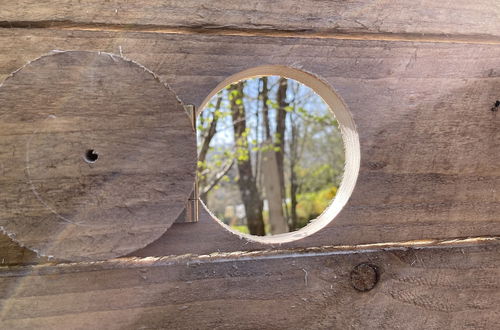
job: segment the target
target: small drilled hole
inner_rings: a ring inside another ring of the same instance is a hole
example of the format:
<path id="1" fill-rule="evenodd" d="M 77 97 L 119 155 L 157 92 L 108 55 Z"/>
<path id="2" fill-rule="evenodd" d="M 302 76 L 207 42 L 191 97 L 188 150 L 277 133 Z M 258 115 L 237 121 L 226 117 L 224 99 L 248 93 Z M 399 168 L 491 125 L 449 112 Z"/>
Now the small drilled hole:
<path id="1" fill-rule="evenodd" d="M 84 159 L 87 163 L 95 163 L 98 159 L 99 156 L 97 152 L 94 151 L 96 150 L 90 149 L 85 152 Z"/>

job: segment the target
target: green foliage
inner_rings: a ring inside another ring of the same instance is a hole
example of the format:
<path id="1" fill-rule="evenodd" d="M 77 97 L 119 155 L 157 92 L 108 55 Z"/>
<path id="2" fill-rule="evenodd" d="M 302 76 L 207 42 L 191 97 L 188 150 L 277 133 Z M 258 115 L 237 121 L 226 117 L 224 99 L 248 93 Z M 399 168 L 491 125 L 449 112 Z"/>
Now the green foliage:
<path id="1" fill-rule="evenodd" d="M 267 103 L 271 143 L 268 143 L 264 127 L 263 96 L 258 78 L 245 80 L 243 94 L 237 89 L 235 84 L 228 86 L 216 95 L 208 104 L 197 121 L 198 141 L 200 146 L 214 120 L 217 120 L 216 133 L 210 142 L 206 160 L 198 163 L 198 176 L 201 189 L 211 186 L 215 175 L 231 161 L 243 162 L 251 159 L 252 171 L 257 178 L 258 190 L 265 199 L 262 174 L 262 154 L 271 151 L 280 152 L 284 157 L 285 203 L 290 217 L 291 182 L 292 170 L 295 178 L 298 222 L 298 227 L 303 227 L 312 219 L 321 214 L 335 196 L 342 177 L 345 156 L 338 124 L 328 107 L 321 98 L 307 87 L 289 79 L 286 98 L 286 105 L 283 110 L 287 112 L 285 132 L 282 136 L 276 132 L 277 117 L 280 110 L 277 94 L 279 77 L 268 77 L 268 98 Z M 242 207 L 241 193 L 237 184 L 239 176 L 237 165 L 230 170 L 210 191 L 207 199 L 209 208 L 220 218 L 224 219 L 228 207 L 235 209 Z M 236 105 L 241 114 L 245 114 L 246 129 L 239 138 L 235 138 L 233 118 L 230 104 Z M 245 217 L 241 218 L 239 210 L 224 221 L 240 232 L 248 232 Z M 267 210 L 263 210 L 266 233 L 270 227 Z"/>
<path id="2" fill-rule="evenodd" d="M 301 185 L 301 192 L 313 192 L 321 190 L 326 186 L 332 185 L 338 186 L 340 183 L 342 171 L 331 164 L 327 163 L 328 164 L 320 164 L 306 168 L 305 167 L 297 166 L 295 168 L 296 173 Z"/>
<path id="3" fill-rule="evenodd" d="M 304 226 L 310 220 L 318 217 L 326 208 L 331 202 L 335 196 L 337 192 L 337 187 L 334 186 L 317 191 L 304 193 L 297 196 L 298 201 L 297 208 L 297 214 L 299 218 L 299 227 Z"/>
<path id="4" fill-rule="evenodd" d="M 267 106 L 273 109 L 277 109 L 279 108 L 279 104 L 275 101 L 271 99 L 268 99 L 266 102 Z"/>
<path id="5" fill-rule="evenodd" d="M 249 234 L 249 230 L 247 226 L 245 225 L 231 225 L 230 227 L 235 230 L 245 234 Z"/>

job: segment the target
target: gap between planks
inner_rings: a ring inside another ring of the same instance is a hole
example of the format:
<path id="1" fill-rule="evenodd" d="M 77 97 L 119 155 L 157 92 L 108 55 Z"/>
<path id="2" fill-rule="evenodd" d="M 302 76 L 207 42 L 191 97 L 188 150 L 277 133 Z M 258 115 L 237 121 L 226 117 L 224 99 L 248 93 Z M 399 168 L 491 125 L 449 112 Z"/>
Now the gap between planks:
<path id="1" fill-rule="evenodd" d="M 476 44 L 487 45 L 500 45 L 500 37 L 479 34 L 469 35 L 433 34 L 405 33 L 397 33 L 379 32 L 375 33 L 365 32 L 345 32 L 333 30 L 323 31 L 304 29 L 285 30 L 271 29 L 239 29 L 227 27 L 205 25 L 197 27 L 173 27 L 158 25 L 105 24 L 101 23 L 83 23 L 67 21 L 0 21 L 0 28 L 38 29 L 105 32 L 132 32 L 163 34 L 183 34 L 188 35 L 197 34 L 227 36 L 248 36 L 269 37 L 315 39 L 357 40 L 368 41 L 386 41 L 399 42 L 442 43 Z"/>
<path id="2" fill-rule="evenodd" d="M 334 255 L 340 255 L 397 251 L 444 248 L 461 248 L 500 243 L 500 236 L 485 236 L 480 237 L 416 240 L 401 242 L 394 242 L 356 245 L 352 246 L 346 245 L 314 247 L 280 250 L 222 252 L 218 252 L 207 255 L 199 255 L 189 254 L 176 256 L 146 257 L 124 257 L 102 261 L 49 263 L 33 265 L 0 266 L 0 278 L 18 276 L 69 273 L 83 271 L 132 268 L 155 267 L 185 264 L 196 264 L 219 263 L 248 261 L 295 258 L 314 257 L 320 257 Z"/>

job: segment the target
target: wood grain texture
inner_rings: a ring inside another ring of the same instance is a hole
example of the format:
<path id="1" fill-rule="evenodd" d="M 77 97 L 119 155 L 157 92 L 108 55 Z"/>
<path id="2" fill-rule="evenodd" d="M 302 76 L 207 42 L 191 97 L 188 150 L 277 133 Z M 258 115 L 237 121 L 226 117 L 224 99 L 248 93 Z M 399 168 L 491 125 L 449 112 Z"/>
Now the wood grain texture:
<path id="1" fill-rule="evenodd" d="M 6 235 L 2 234 L 0 237 L 0 265 L 32 264 L 43 263 L 49 262 L 47 258 L 38 256 L 35 252 L 32 251 L 27 248 L 21 246 Z"/>
<path id="2" fill-rule="evenodd" d="M 1 328 L 13 329 L 290 329 L 498 329 L 500 308 L 500 246 L 497 241 L 472 247 L 464 246 L 418 249 L 391 248 L 387 250 L 354 251 L 331 248 L 320 248 L 306 250 L 227 254 L 210 256 L 133 259 L 119 259 L 107 262 L 48 266 L 3 268 L 0 273 Z M 377 267 L 380 279 L 373 289 L 367 292 L 356 291 L 351 285 L 350 274 L 353 268 L 360 263 L 367 263 Z"/>
<path id="3" fill-rule="evenodd" d="M 500 231 L 500 148 L 500 116 L 490 110 L 493 104 L 500 96 L 500 46 L 432 43 L 337 40 L 328 39 L 265 38 L 261 37 L 177 35 L 146 33 L 130 33 L 5 29 L 0 31 L 0 77 L 4 77 L 25 63 L 53 49 L 77 49 L 98 50 L 119 53 L 150 68 L 169 84 L 184 102 L 199 105 L 217 84 L 232 74 L 259 65 L 285 65 L 306 71 L 318 76 L 335 88 L 352 113 L 360 134 L 361 152 L 361 169 L 357 185 L 350 201 L 336 219 L 325 229 L 305 239 L 287 244 L 288 247 L 404 241 L 417 239 L 498 235 Z M 206 213 L 202 213 L 200 223 L 175 225 L 159 240 L 136 254 L 142 256 L 264 249 L 269 247 L 242 240 L 221 227 Z"/>
<path id="4" fill-rule="evenodd" d="M 0 87 L 0 160 L 2 171 L 0 182 L 0 201 L 4 206 L 0 212 L 0 225 L 15 240 L 45 256 L 71 260 L 90 260 L 114 257 L 129 253 L 152 242 L 164 233 L 184 208 L 193 184 L 196 159 L 194 135 L 189 118 L 175 95 L 151 73 L 135 63 L 105 53 L 73 51 L 57 53 L 39 58 L 13 74 Z M 85 160 L 87 150 L 95 150 L 99 157 L 93 164 Z"/>
<path id="5" fill-rule="evenodd" d="M 217 29 L 221 32 L 228 29 L 243 30 L 290 31 L 298 35 L 310 33 L 327 33 L 412 34 L 420 35 L 427 34 L 446 36 L 455 35 L 482 36 L 487 35 L 500 37 L 500 27 L 497 21 L 500 16 L 500 4 L 494 0 L 461 0 L 443 3 L 431 0 L 413 1 L 409 0 L 389 1 L 374 1 L 370 0 L 350 1 L 281 0 L 270 3 L 268 1 L 174 0 L 165 1 L 161 0 L 148 1 L 148 5 L 133 1 L 110 1 L 88 0 L 79 1 L 65 0 L 21 0 L 15 1 L 1 0 L 0 20 L 4 26 L 66 26 L 86 24 L 117 25 L 124 27 L 186 28 L 195 29 L 199 32 Z"/>
<path id="6" fill-rule="evenodd" d="M 65 0 L 0 2 L 0 27 L 32 27 L 32 29 L 0 29 L 0 81 L 26 63 L 54 49 L 102 51 L 121 54 L 146 66 L 168 82 L 184 102 L 199 105 L 218 83 L 233 74 L 258 65 L 285 65 L 313 73 L 335 88 L 353 114 L 360 135 L 362 162 L 357 188 L 344 210 L 327 228 L 310 237 L 278 247 L 248 242 L 229 232 L 203 211 L 199 223 L 176 224 L 155 242 L 131 255 L 148 257 L 56 265 L 0 235 L 0 264 L 45 263 L 41 265 L 0 267 L 0 328 L 4 329 L 208 329 L 500 329 L 500 245 L 497 238 L 437 241 L 410 241 L 431 238 L 500 235 L 500 145 L 500 116 L 489 109 L 500 96 L 499 4 L 492 0 L 443 2 L 427 1 L 274 1 L 151 1 L 146 5 L 128 1 Z M 23 187 L 23 168 L 15 168 L 16 152 L 11 150 L 18 140 L 33 133 L 31 122 L 9 122 L 0 114 L 0 187 L 7 182 Z M 351 270 L 362 262 L 376 266 L 380 280 L 370 292 L 360 292 L 351 287 Z M 79 175 L 68 162 L 63 170 L 69 180 L 50 182 L 56 173 L 50 169 L 36 173 L 55 197 Z M 78 143 L 78 133 L 48 122 L 42 129 L 50 131 L 52 149 L 70 153 L 59 137 Z M 40 208 L 20 209 L 23 199 L 0 201 L 0 212 L 8 212 L 28 222 L 40 213 Z M 141 100 L 148 102 L 155 98 L 144 83 L 127 84 L 127 79 L 117 79 L 123 98 L 142 90 Z M 127 127 L 127 121 L 116 115 L 111 124 L 101 120 L 71 120 L 90 131 L 102 124 Z M 28 104 L 37 98 L 22 98 L 23 87 L 20 94 L 0 95 L 0 110 L 12 95 L 21 104 Z M 131 162 L 127 158 L 118 172 L 128 172 Z M 22 187 L 17 191 L 2 189 L 0 195 L 23 193 Z M 46 168 L 45 153 L 35 157 Z M 140 138 L 145 133 L 139 128 L 130 132 Z M 157 123 L 141 118 L 149 129 Z M 125 133 L 114 136 L 118 141 L 130 135 Z M 91 238 L 98 241 L 103 238 L 93 232 Z M 152 181 L 156 175 L 139 179 Z M 99 175 L 88 183 L 100 182 Z M 95 105 L 90 98 L 83 103 Z M 153 129 L 148 136 L 160 134 Z M 48 78 L 39 83 L 51 84 Z"/>

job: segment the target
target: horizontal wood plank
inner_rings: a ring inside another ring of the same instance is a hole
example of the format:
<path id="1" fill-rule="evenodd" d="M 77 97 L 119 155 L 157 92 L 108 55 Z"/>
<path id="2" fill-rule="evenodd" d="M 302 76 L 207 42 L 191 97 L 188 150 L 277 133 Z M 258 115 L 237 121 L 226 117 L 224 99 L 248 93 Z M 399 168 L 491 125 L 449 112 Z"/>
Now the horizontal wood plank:
<path id="1" fill-rule="evenodd" d="M 497 329 L 499 325 L 500 287 L 500 244 L 492 240 L 485 242 L 475 242 L 476 246 L 458 245 L 419 249 L 395 248 L 356 251 L 331 248 L 253 253 L 221 254 L 212 256 L 121 259 L 98 263 L 85 263 L 50 266 L 4 268 L 0 270 L 0 303 L 2 307 L 0 318 L 2 327 L 10 329 L 87 329 L 91 328 L 122 329 L 154 328 L 281 329 L 297 328 L 318 329 L 371 329 L 375 328 L 406 329 L 468 329 Z M 372 290 L 365 292 L 355 291 L 351 277 L 352 268 L 361 263 L 374 266 L 379 275 L 379 281 Z"/>
<path id="2" fill-rule="evenodd" d="M 0 77 L 4 78 L 26 62 L 55 49 L 80 49 L 114 52 L 139 62 L 159 75 L 185 103 L 197 105 L 225 78 L 246 69 L 261 65 L 286 65 L 317 75 L 337 90 L 352 113 L 360 135 L 361 151 L 361 169 L 356 188 L 348 204 L 329 226 L 308 238 L 285 245 L 289 247 L 405 241 L 409 240 L 496 235 L 500 234 L 500 194 L 500 143 L 499 116 L 490 109 L 500 95 L 500 45 L 471 45 L 416 42 L 399 42 L 223 36 L 73 31 L 53 31 L 45 29 L 2 29 L 0 33 Z M 265 249 L 271 246 L 248 242 L 225 230 L 206 213 L 202 212 L 199 224 L 176 224 L 159 240 L 136 254 L 141 256 Z"/>
<path id="3" fill-rule="evenodd" d="M 222 32 L 228 29 L 243 30 L 290 31 L 296 34 L 325 33 L 414 34 L 418 35 L 427 34 L 446 36 L 453 35 L 464 35 L 475 36 L 479 35 L 500 36 L 500 26 L 497 21 L 500 14 L 500 4 L 494 0 L 438 2 L 432 0 L 416 1 L 406 0 L 383 2 L 366 0 L 350 1 L 279 0 L 271 3 L 264 1 L 176 0 L 162 1 L 158 0 L 148 1 L 147 5 L 132 1 L 111 1 L 85 0 L 76 2 L 71 0 L 28 0 L 10 1 L 4 0 L 1 5 L 0 20 L 3 26 L 77 26 L 82 24 L 107 25 L 165 28 L 190 28 L 198 31 L 218 29 Z"/>

